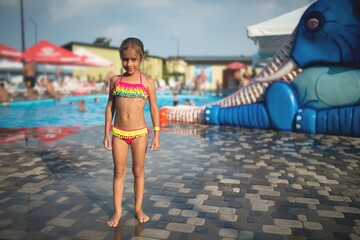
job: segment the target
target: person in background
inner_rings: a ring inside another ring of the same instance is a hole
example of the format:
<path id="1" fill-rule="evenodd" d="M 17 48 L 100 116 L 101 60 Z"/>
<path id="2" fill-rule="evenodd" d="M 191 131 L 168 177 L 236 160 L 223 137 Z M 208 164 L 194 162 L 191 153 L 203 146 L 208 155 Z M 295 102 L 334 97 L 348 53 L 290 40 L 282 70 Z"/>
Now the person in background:
<path id="1" fill-rule="evenodd" d="M 243 73 L 240 79 L 240 87 L 244 87 L 248 85 L 249 85 L 250 82 L 253 77 L 255 77 L 256 73 L 254 69 L 251 70 L 250 67 L 247 67 L 246 71 Z"/>
<path id="2" fill-rule="evenodd" d="M 82 99 L 78 101 L 79 111 L 87 111 L 87 109 L 84 104 L 85 104 L 85 100 Z"/>
<path id="3" fill-rule="evenodd" d="M 216 95 L 217 97 L 221 95 L 220 94 L 222 86 L 219 80 L 217 80 L 216 83 Z"/>
<path id="4" fill-rule="evenodd" d="M 46 97 L 51 98 L 60 99 L 62 98 L 60 94 L 56 91 L 54 86 L 53 83 L 53 79 L 49 79 L 43 78 L 39 81 L 41 81 L 42 87 L 46 88 L 45 89 L 44 93 Z"/>
<path id="5" fill-rule="evenodd" d="M 89 82 L 90 93 L 93 94 L 97 93 L 96 92 L 96 90 L 97 82 L 95 76 L 94 78 L 93 76 Z"/>
<path id="6" fill-rule="evenodd" d="M 31 62 L 26 62 L 22 70 L 24 78 L 24 83 L 27 89 L 27 98 L 30 99 L 35 99 L 36 97 L 36 95 L 34 89 L 36 82 L 36 74 L 37 76 L 36 64 L 34 60 L 29 61 Z"/>
<path id="7" fill-rule="evenodd" d="M 192 100 L 188 99 L 186 99 L 184 103 L 184 105 L 191 106 L 195 106 L 195 104 Z"/>
<path id="8" fill-rule="evenodd" d="M 144 223 L 149 220 L 149 216 L 144 213 L 142 207 L 144 191 L 145 173 L 144 169 L 145 161 L 145 157 L 147 150 L 149 129 L 146 126 L 144 111 L 147 101 L 149 101 L 150 111 L 154 133 L 154 137 L 150 146 L 150 150 L 158 150 L 160 147 L 160 126 L 159 111 L 157 103 L 155 83 L 154 80 L 144 75 L 140 70 L 140 66 L 144 59 L 145 53 L 143 43 L 138 38 L 127 38 L 121 44 L 119 51 L 122 64 L 125 71 L 123 75 L 111 77 L 110 82 L 109 95 L 105 113 L 105 130 L 103 143 L 106 149 L 112 149 L 114 168 L 113 190 L 114 214 L 107 222 L 108 227 L 117 227 L 122 213 L 122 200 L 124 189 L 124 180 L 127 168 L 127 158 L 129 147 L 131 148 L 132 162 L 132 170 L 134 177 L 134 190 L 135 200 L 134 209 L 136 218 L 140 223 Z M 111 142 L 110 132 L 110 128 L 113 136 Z M 114 118 L 114 126 L 111 125 Z"/>
<path id="9" fill-rule="evenodd" d="M 8 105 L 9 97 L 9 93 L 7 88 L 6 87 L 4 82 L 0 82 L 0 104 L 1 102 L 3 106 L 4 106 Z"/>
<path id="10" fill-rule="evenodd" d="M 109 91 L 109 89 L 110 79 L 115 75 L 113 71 L 109 71 L 106 75 L 105 79 L 104 80 L 104 84 L 102 89 L 101 90 L 102 93 L 108 93 Z"/>
<path id="11" fill-rule="evenodd" d="M 236 82 L 237 87 L 239 88 L 243 88 L 249 85 L 251 81 L 251 80 L 255 75 L 254 76 L 254 71 L 251 70 L 250 67 L 246 67 L 248 68 L 243 72 L 241 70 L 237 70 L 234 74 L 234 78 Z"/>
<path id="12" fill-rule="evenodd" d="M 62 77 L 59 82 L 59 86 L 58 90 L 59 94 L 64 95 L 69 95 L 70 93 L 69 87 L 67 82 L 65 78 L 66 77 Z"/>
<path id="13" fill-rule="evenodd" d="M 61 69 L 60 67 L 56 67 L 55 70 L 55 80 L 59 82 L 60 82 L 62 78 Z"/>
<path id="14" fill-rule="evenodd" d="M 174 92 L 173 95 L 174 96 L 173 99 L 173 106 L 177 106 L 179 103 L 179 101 L 177 97 L 177 93 Z"/>

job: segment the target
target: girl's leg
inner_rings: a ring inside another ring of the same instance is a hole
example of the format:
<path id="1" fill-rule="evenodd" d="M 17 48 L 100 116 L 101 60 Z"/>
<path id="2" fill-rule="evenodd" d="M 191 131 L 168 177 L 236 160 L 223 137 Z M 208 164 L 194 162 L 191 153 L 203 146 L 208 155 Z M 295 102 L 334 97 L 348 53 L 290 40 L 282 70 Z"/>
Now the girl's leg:
<path id="1" fill-rule="evenodd" d="M 148 136 L 143 136 L 145 137 L 140 137 L 134 140 L 131 145 L 132 159 L 132 169 L 134 177 L 134 183 L 135 205 L 134 207 L 136 216 L 139 222 L 142 223 L 147 222 L 150 218 L 142 211 L 142 206 L 144 191 L 144 180 L 145 176 L 144 171 L 144 165 L 146 152 L 148 141 Z"/>
<path id="2" fill-rule="evenodd" d="M 128 144 L 121 139 L 114 137 L 112 143 L 113 151 L 112 149 L 113 157 L 114 168 L 113 191 L 114 213 L 111 219 L 106 222 L 109 227 L 116 227 L 121 217 L 122 209 L 122 200 L 124 188 L 124 180 L 126 173 L 126 164 L 128 152 Z"/>

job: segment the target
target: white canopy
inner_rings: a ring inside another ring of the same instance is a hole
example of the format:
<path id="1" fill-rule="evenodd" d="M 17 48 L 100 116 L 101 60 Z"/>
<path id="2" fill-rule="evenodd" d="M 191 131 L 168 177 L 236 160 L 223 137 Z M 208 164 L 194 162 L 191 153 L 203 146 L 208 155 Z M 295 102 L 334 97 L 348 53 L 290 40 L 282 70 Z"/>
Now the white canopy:
<path id="1" fill-rule="evenodd" d="M 247 32 L 250 39 L 254 40 L 255 44 L 259 44 L 259 54 L 262 56 L 266 56 L 270 57 L 276 53 L 295 29 L 301 17 L 309 5 L 305 6 L 287 13 L 266 21 L 247 27 Z"/>
<path id="2" fill-rule="evenodd" d="M 11 61 L 4 59 L 0 59 L 0 71 L 21 71 L 21 70 L 23 66 L 24 65 L 20 62 Z"/>
<path id="3" fill-rule="evenodd" d="M 80 48 L 76 50 L 73 52 L 79 56 L 83 57 L 83 62 L 84 62 L 89 65 L 105 67 L 109 67 L 112 66 L 113 63 L 110 61 L 104 58 L 89 51 L 83 48 Z"/>

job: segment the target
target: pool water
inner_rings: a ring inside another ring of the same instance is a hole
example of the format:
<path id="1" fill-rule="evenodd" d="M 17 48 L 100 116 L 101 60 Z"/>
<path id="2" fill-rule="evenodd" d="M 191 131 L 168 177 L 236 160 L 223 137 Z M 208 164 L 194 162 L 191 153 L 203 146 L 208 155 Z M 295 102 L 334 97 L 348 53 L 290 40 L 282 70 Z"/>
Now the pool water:
<path id="1" fill-rule="evenodd" d="M 27 128 L 49 126 L 90 126 L 103 125 L 105 109 L 108 96 L 106 95 L 86 95 L 88 96 L 65 97 L 59 101 L 51 99 L 17 102 L 13 102 L 7 107 L 0 107 L 0 128 Z M 188 95 L 178 95 L 179 104 L 183 104 L 187 98 L 194 102 L 197 106 L 201 106 L 215 102 L 221 99 L 221 97 Z M 157 99 L 159 108 L 166 106 L 173 106 L 173 96 L 165 95 L 163 96 L 158 96 Z M 81 99 L 85 100 L 86 111 L 80 112 L 77 103 Z M 145 115 L 147 123 L 151 121 L 148 103 L 145 108 Z M 94 102 L 95 98 L 99 98 L 99 102 Z"/>

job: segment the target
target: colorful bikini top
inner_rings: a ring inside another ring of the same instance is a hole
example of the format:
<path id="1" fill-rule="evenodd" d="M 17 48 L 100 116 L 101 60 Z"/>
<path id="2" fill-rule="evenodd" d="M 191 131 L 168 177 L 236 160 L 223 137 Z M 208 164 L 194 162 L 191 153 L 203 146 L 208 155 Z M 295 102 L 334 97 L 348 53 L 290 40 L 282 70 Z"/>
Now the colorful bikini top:
<path id="1" fill-rule="evenodd" d="M 122 75 L 119 80 L 115 85 L 112 91 L 112 95 L 127 98 L 141 98 L 147 100 L 148 96 L 149 96 L 148 91 L 142 83 L 142 74 L 140 74 L 140 83 L 127 83 L 122 81 L 124 77 Z"/>

